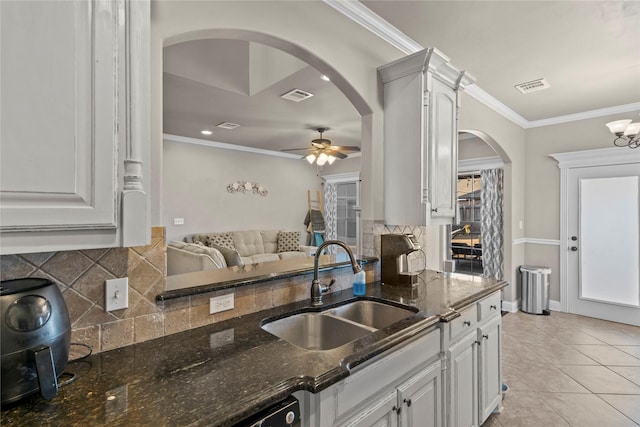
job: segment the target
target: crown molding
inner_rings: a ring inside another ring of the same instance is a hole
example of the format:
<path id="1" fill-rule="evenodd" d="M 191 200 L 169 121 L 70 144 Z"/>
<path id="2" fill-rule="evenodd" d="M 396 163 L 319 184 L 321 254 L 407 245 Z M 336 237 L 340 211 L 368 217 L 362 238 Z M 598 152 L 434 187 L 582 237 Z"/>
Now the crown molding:
<path id="1" fill-rule="evenodd" d="M 326 4 L 362 26 L 380 38 L 398 49 L 405 54 L 412 54 L 425 49 L 421 45 L 358 1 L 352 0 L 322 0 Z"/>
<path id="2" fill-rule="evenodd" d="M 291 154 L 291 153 L 269 150 L 246 146 L 232 144 L 202 139 L 169 134 L 163 134 L 163 141 L 184 143 L 234 151 L 238 151 L 284 158 L 299 160 L 303 159 L 304 155 Z M 348 158 L 352 158 L 361 157 L 361 152 L 357 152 L 348 154 Z"/>
<path id="3" fill-rule="evenodd" d="M 225 143 L 214 141 L 168 134 L 163 134 L 163 141 L 168 141 L 172 142 L 185 143 L 215 148 L 259 154 L 292 159 L 302 159 L 303 156 L 283 152 L 268 150 L 245 146 Z"/>
<path id="4" fill-rule="evenodd" d="M 640 102 L 636 103 L 633 103 L 599 109 L 566 115 L 531 121 L 528 122 L 527 128 L 532 128 L 560 124 L 569 122 L 594 118 L 624 113 L 640 111 Z"/>
<path id="5" fill-rule="evenodd" d="M 405 54 L 409 55 L 425 49 L 421 45 L 357 0 L 322 0 L 326 4 L 371 32 L 380 38 L 398 49 Z M 468 94 L 496 112 L 524 129 L 553 125 L 616 114 L 636 111 L 640 110 L 640 103 L 635 103 L 582 112 L 578 113 L 530 121 L 520 115 L 475 84 L 471 84 L 464 89 Z"/>

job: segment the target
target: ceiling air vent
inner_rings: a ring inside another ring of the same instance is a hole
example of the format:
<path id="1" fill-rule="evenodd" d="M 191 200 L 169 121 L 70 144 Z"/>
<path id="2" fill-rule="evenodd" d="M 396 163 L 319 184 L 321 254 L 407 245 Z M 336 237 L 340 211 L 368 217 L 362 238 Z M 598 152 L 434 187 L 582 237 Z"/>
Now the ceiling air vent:
<path id="1" fill-rule="evenodd" d="M 282 95 L 281 94 L 281 98 L 296 102 L 299 102 L 307 99 L 313 96 L 313 94 L 299 89 L 294 89 Z"/>
<path id="2" fill-rule="evenodd" d="M 533 92 L 549 88 L 550 84 L 543 78 L 515 85 L 515 88 L 523 94 L 527 94 Z"/>
<path id="3" fill-rule="evenodd" d="M 219 124 L 216 127 L 225 129 L 230 130 L 232 130 L 240 126 L 241 125 L 229 122 L 223 122 Z"/>

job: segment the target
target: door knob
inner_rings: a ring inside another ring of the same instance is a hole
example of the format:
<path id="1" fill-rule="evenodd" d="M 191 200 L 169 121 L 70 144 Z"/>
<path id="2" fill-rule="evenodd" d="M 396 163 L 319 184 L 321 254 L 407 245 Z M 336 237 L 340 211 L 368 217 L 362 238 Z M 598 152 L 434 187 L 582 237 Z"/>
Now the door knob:
<path id="1" fill-rule="evenodd" d="M 573 247 L 570 247 L 570 250 L 575 252 L 576 251 L 579 249 L 575 246 L 571 246 Z"/>

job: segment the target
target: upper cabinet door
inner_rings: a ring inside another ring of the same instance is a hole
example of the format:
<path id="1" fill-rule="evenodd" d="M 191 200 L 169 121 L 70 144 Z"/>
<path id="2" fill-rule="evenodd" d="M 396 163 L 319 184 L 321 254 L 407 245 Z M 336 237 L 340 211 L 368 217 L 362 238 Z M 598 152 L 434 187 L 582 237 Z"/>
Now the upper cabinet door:
<path id="1" fill-rule="evenodd" d="M 34 2 L 3 1 L 0 5 L 2 39 L 1 134 L 2 138 L 1 173 L 2 230 L 23 230 L 83 228 L 113 228 L 117 227 L 115 191 L 117 185 L 116 156 L 117 127 L 118 27 L 116 2 Z"/>
<path id="2" fill-rule="evenodd" d="M 122 224 L 130 215 L 123 210 L 127 181 L 135 181 L 135 190 L 144 194 L 140 153 L 147 153 L 140 144 L 148 144 L 148 102 L 148 74 L 140 75 L 141 70 L 148 72 L 148 65 L 139 66 L 148 59 L 149 46 L 148 25 L 148 2 L 131 2 L 124 0 L 64 1 L 0 1 L 1 72 L 0 147 L 0 229 L 3 241 L 2 253 L 31 252 L 41 250 L 118 246 L 123 246 Z M 144 204 L 136 203 L 139 210 L 142 205 L 144 218 L 148 216 Z M 144 245 L 146 235 L 132 240 Z M 138 219 L 128 222 L 147 225 Z M 127 180 L 127 172 L 136 178 Z"/>
<path id="3" fill-rule="evenodd" d="M 430 182 L 429 193 L 431 204 L 431 218 L 445 218 L 449 220 L 455 217 L 457 200 L 456 188 L 457 182 L 458 139 L 457 124 L 457 95 L 455 90 L 435 78 L 431 78 L 429 94 L 431 99 L 429 112 L 431 124 L 428 144 L 429 150 L 429 167 L 430 171 L 429 178 Z"/>
<path id="4" fill-rule="evenodd" d="M 473 83 L 473 79 L 449 64 L 449 59 L 435 48 L 429 48 L 383 66 L 378 69 L 384 85 L 384 201 L 385 223 L 396 225 L 437 225 L 451 223 L 456 216 L 457 134 L 457 114 L 458 90 Z"/>

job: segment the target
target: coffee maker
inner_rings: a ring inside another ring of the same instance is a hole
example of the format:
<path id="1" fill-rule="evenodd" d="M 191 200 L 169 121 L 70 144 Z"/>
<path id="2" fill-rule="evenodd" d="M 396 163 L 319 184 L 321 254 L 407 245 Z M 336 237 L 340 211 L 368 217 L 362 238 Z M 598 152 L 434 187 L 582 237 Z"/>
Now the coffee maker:
<path id="1" fill-rule="evenodd" d="M 407 255 L 422 248 L 414 234 L 383 234 L 381 237 L 381 279 L 383 284 L 395 286 L 411 286 L 417 283 L 419 272 L 410 272 L 408 266 Z"/>

